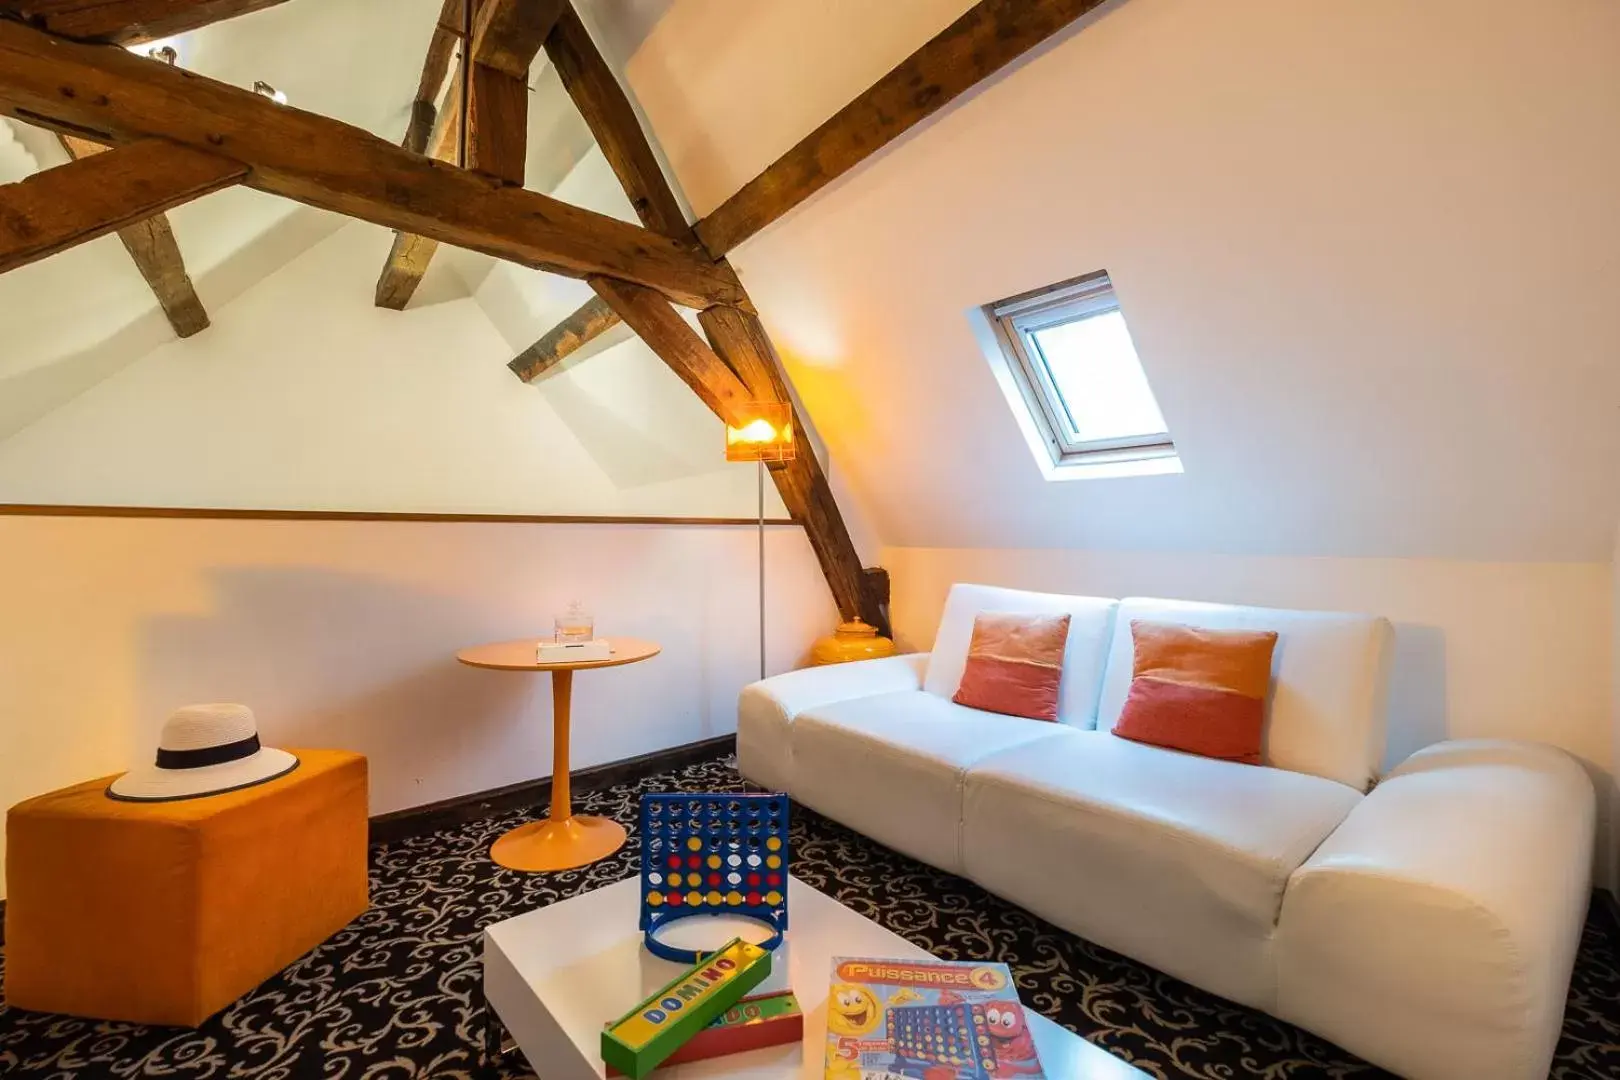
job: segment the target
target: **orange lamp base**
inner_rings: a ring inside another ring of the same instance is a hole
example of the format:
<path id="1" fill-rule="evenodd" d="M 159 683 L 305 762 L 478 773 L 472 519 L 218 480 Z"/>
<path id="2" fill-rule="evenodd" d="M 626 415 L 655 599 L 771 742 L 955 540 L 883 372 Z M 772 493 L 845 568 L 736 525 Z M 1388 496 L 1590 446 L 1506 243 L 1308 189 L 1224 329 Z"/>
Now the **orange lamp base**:
<path id="1" fill-rule="evenodd" d="M 548 819 L 523 825 L 501 836 L 492 846 L 490 854 L 493 861 L 506 868 L 527 872 L 559 871 L 587 865 L 605 858 L 620 849 L 626 843 L 627 833 L 623 826 L 607 818 L 579 815 L 557 820 Z"/>

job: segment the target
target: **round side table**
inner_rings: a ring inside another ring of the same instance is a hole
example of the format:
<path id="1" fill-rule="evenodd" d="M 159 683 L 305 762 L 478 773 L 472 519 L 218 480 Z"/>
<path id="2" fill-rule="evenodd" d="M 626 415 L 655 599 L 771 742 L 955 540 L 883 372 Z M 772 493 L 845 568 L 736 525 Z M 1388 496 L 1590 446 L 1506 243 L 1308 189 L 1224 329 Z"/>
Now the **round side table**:
<path id="1" fill-rule="evenodd" d="M 608 638 L 612 651 L 608 660 L 543 662 L 537 661 L 537 638 L 476 646 L 457 652 L 457 660 L 474 668 L 551 673 L 554 711 L 553 773 L 549 815 L 545 820 L 528 823 L 501 836 L 491 847 L 491 858 L 500 865 L 515 870 L 533 872 L 571 869 L 597 861 L 617 851 L 627 839 L 624 827 L 607 818 L 572 814 L 569 775 L 569 738 L 573 671 L 622 666 L 648 659 L 660 653 L 659 645 L 635 638 Z"/>

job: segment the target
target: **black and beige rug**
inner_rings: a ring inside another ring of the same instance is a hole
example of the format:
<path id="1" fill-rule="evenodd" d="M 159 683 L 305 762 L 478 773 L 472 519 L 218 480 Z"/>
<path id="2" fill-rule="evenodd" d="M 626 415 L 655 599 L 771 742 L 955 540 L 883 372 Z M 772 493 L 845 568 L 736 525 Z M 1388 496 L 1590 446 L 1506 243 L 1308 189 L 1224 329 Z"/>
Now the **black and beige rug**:
<path id="1" fill-rule="evenodd" d="M 479 931 L 488 924 L 633 875 L 637 865 L 636 837 L 615 857 L 580 871 L 531 876 L 494 867 L 485 854 L 493 839 L 525 817 L 511 813 L 372 851 L 372 908 L 338 935 L 194 1033 L 0 1010 L 0 1077 L 17 1080 L 145 1077 L 370 1080 L 473 1077 L 482 1021 L 479 987 Z M 1013 966 L 1025 1003 L 1156 1076 L 1228 1080 L 1379 1076 L 1379 1071 L 1295 1027 L 1229 1003 L 1067 934 L 963 881 L 907 859 L 798 807 L 794 821 L 794 873 L 940 957 L 1001 959 Z M 1567 1080 L 1620 1076 L 1620 943 L 1599 916 L 1586 929 L 1552 1077 Z M 739 790 L 740 779 L 729 761 L 715 761 L 584 796 L 580 809 L 635 825 L 638 795 L 651 790 Z M 520 1059 L 506 1068 L 508 1078 L 533 1077 Z"/>

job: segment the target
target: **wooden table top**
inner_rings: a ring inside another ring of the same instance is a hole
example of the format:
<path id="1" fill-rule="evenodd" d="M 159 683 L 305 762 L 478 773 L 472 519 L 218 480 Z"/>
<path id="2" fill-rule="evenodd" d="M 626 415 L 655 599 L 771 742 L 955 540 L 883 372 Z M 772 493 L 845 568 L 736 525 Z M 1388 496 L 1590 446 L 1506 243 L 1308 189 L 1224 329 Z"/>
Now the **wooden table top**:
<path id="1" fill-rule="evenodd" d="M 627 637 L 608 637 L 613 654 L 606 660 L 542 662 L 537 661 L 537 647 L 541 639 L 531 638 L 481 645 L 460 650 L 456 655 L 457 661 L 470 666 L 488 669 L 534 671 L 579 670 L 627 665 L 656 656 L 662 650 L 658 643 Z"/>

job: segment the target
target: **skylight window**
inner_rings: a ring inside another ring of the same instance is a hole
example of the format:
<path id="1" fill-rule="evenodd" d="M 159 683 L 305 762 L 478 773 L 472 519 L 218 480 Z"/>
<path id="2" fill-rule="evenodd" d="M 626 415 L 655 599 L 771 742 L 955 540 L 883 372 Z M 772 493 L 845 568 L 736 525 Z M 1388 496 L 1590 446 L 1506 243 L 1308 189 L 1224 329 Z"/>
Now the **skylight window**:
<path id="1" fill-rule="evenodd" d="M 1014 392 L 1008 395 L 1015 409 L 1023 408 L 1054 468 L 1157 461 L 1159 466 L 1122 470 L 1127 473 L 1180 471 L 1173 442 L 1138 356 L 1110 279 L 1100 272 L 990 305 L 985 311 L 994 326 Z"/>

